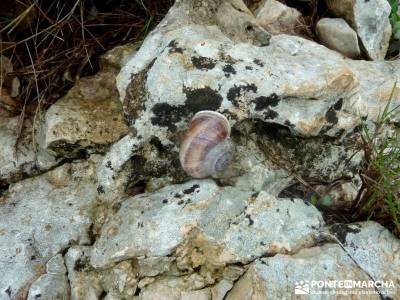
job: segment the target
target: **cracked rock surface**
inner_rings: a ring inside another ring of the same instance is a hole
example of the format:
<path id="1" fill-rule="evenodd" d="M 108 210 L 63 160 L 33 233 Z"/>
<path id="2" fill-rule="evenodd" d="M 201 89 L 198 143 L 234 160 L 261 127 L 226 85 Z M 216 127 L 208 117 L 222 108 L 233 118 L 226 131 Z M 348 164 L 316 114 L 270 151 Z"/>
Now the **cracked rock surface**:
<path id="1" fill-rule="evenodd" d="M 359 131 L 363 121 L 370 127 L 391 93 L 394 82 L 400 79 L 399 61 L 372 61 L 352 60 L 315 42 L 296 36 L 278 34 L 271 37 L 241 0 L 178 0 L 165 18 L 148 36 L 138 51 L 135 45 L 114 49 L 102 58 L 103 69 L 98 75 L 82 80 L 40 118 L 33 135 L 28 125 L 17 144 L 18 119 L 0 119 L 0 300 L 19 299 L 191 300 L 208 299 L 292 299 L 296 288 L 314 280 L 393 281 L 395 288 L 367 287 L 356 290 L 371 294 L 351 295 L 345 299 L 379 299 L 378 291 L 385 297 L 399 299 L 400 271 L 400 241 L 386 229 L 373 221 L 345 224 L 330 224 L 319 204 L 312 202 L 313 190 L 331 195 L 335 205 L 329 211 L 342 212 L 355 202 L 362 183 L 359 173 L 364 157 Z M 193 180 L 182 169 L 178 157 L 181 140 L 193 115 L 200 110 L 218 111 L 226 116 L 232 128 L 231 138 L 236 148 L 231 177 Z M 313 182 L 313 189 L 304 191 L 297 189 L 297 182 Z M 333 295 L 313 294 L 311 299 L 337 299 Z M 391 107 L 400 105 L 397 89 Z M 400 117 L 394 114 L 389 121 L 398 122 Z M 36 144 L 36 152 L 29 147 L 30 142 Z M 322 288 L 320 292 L 331 292 L 333 288 Z"/>
<path id="2" fill-rule="evenodd" d="M 202 265 L 208 265 L 211 269 L 231 263 L 247 263 L 256 257 L 268 254 L 292 252 L 306 244 L 312 242 L 312 237 L 323 224 L 321 214 L 311 205 L 307 205 L 300 199 L 277 199 L 263 192 L 253 193 L 232 188 L 219 188 L 213 181 L 190 181 L 182 185 L 170 186 L 150 195 L 142 194 L 124 201 L 116 215 L 103 226 L 100 237 L 95 243 L 91 257 L 91 264 L 97 268 L 104 268 L 114 262 L 141 256 L 150 257 L 172 256 L 177 258 L 179 269 L 192 269 Z M 274 228 L 272 233 L 269 228 Z"/>

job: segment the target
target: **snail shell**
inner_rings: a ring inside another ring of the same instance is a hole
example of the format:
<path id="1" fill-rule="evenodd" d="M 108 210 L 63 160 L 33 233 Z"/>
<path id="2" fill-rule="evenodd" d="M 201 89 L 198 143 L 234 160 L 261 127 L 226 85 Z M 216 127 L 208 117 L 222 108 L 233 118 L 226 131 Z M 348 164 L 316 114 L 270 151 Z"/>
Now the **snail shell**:
<path id="1" fill-rule="evenodd" d="M 219 113 L 212 111 L 199 111 L 192 119 L 185 137 L 181 145 L 180 152 L 180 161 L 183 168 L 189 175 L 195 178 L 202 178 L 210 176 L 217 177 L 223 172 L 230 163 L 233 157 L 234 151 L 234 146 L 230 139 L 230 125 L 226 117 Z"/>

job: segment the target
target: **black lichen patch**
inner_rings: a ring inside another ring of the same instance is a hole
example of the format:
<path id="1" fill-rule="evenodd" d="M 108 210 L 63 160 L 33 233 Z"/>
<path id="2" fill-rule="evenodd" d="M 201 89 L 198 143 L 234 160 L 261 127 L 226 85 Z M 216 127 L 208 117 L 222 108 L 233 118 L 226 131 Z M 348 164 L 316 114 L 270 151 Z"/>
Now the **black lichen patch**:
<path id="1" fill-rule="evenodd" d="M 343 105 L 343 98 L 341 98 L 334 104 L 333 109 L 337 111 L 341 109 Z"/>
<path id="2" fill-rule="evenodd" d="M 247 214 L 244 216 L 248 219 L 249 223 L 249 226 L 252 226 L 254 223 L 254 221 L 251 217 L 251 215 Z"/>
<path id="3" fill-rule="evenodd" d="M 184 192 L 182 193 L 186 194 L 190 194 L 194 192 L 194 191 L 200 187 L 198 184 L 196 184 L 191 187 L 182 191 Z"/>
<path id="4" fill-rule="evenodd" d="M 236 70 L 234 69 L 232 65 L 228 64 L 224 66 L 223 69 L 224 72 L 226 77 L 230 77 L 231 74 L 236 74 Z"/>
<path id="5" fill-rule="evenodd" d="M 151 69 L 156 59 L 154 59 L 145 69 L 136 74 L 132 75 L 131 81 L 128 86 L 126 92 L 126 96 L 123 103 L 124 113 L 125 118 L 128 124 L 133 127 L 135 121 L 141 114 L 146 108 L 145 104 L 147 99 L 147 91 L 145 85 L 147 78 L 148 71 Z"/>
<path id="6" fill-rule="evenodd" d="M 104 194 L 105 192 L 104 187 L 101 185 L 100 184 L 97 188 L 97 192 L 100 194 Z"/>
<path id="7" fill-rule="evenodd" d="M 168 47 L 170 47 L 169 52 L 170 55 L 176 53 L 182 54 L 184 49 L 178 46 L 178 43 L 174 40 L 173 40 L 169 43 Z"/>
<path id="8" fill-rule="evenodd" d="M 223 100 L 222 96 L 218 92 L 214 90 L 209 87 L 203 87 L 205 88 L 194 89 L 184 88 L 183 90 L 186 95 L 185 109 L 188 113 L 192 112 L 195 113 L 199 111 L 206 110 L 215 110 L 219 109 Z"/>
<path id="9" fill-rule="evenodd" d="M 345 245 L 346 243 L 346 238 L 348 233 L 353 233 L 355 234 L 360 232 L 360 229 L 358 228 L 353 228 L 346 224 L 342 224 L 338 223 L 331 226 L 329 230 L 331 232 L 330 233 L 334 234 L 339 241 L 343 244 Z"/>
<path id="10" fill-rule="evenodd" d="M 74 270 L 77 272 L 79 272 L 83 270 L 87 267 L 88 263 L 89 262 L 87 257 L 83 257 L 85 258 L 81 258 L 77 259 L 74 265 Z"/>
<path id="11" fill-rule="evenodd" d="M 293 128 L 296 126 L 288 120 L 285 120 L 284 125 L 289 126 L 287 127 Z"/>
<path id="12" fill-rule="evenodd" d="M 245 85 L 241 85 L 237 86 L 235 85 L 231 88 L 229 90 L 227 95 L 227 99 L 234 105 L 237 107 L 239 107 L 240 99 L 240 97 L 242 97 L 248 93 L 250 92 L 255 93 L 257 92 L 257 87 L 253 84 L 249 84 Z"/>
<path id="13" fill-rule="evenodd" d="M 112 165 L 111 161 L 108 160 L 105 166 L 111 170 L 114 170 L 112 166 Z"/>
<path id="14" fill-rule="evenodd" d="M 327 121 L 328 122 L 334 125 L 337 124 L 338 120 L 336 112 L 333 108 L 330 108 L 325 115 L 325 117 Z"/>
<path id="15" fill-rule="evenodd" d="M 271 94 L 271 95 L 267 97 L 263 96 L 258 97 L 253 100 L 252 102 L 255 103 L 255 110 L 258 111 L 266 109 L 272 106 L 273 107 L 277 106 L 281 100 L 279 96 L 274 93 Z"/>
<path id="16" fill-rule="evenodd" d="M 216 91 L 208 87 L 193 89 L 184 87 L 183 91 L 186 95 L 186 100 L 184 105 L 179 105 L 173 106 L 167 103 L 157 103 L 153 106 L 152 111 L 154 115 L 151 119 L 152 125 L 163 127 L 167 127 L 171 132 L 175 132 L 177 128 L 176 123 L 180 122 L 184 117 L 188 117 L 197 112 L 204 110 L 211 110 L 215 111 L 219 109 L 223 100 L 222 96 Z"/>
<path id="17" fill-rule="evenodd" d="M 152 109 L 154 115 L 151 119 L 152 124 L 162 127 L 167 127 L 171 131 L 176 131 L 176 123 L 179 122 L 186 113 L 186 112 L 183 106 L 172 106 L 167 103 L 156 103 Z"/>
<path id="18" fill-rule="evenodd" d="M 269 109 L 267 109 L 263 114 L 264 118 L 267 119 L 274 119 L 278 117 L 279 115 L 276 111 Z"/>
<path id="19" fill-rule="evenodd" d="M 192 64 L 193 64 L 195 68 L 202 70 L 208 70 L 213 69 L 216 65 L 216 61 L 213 59 L 206 57 L 204 57 L 200 56 L 196 57 L 195 56 L 191 58 Z"/>
<path id="20" fill-rule="evenodd" d="M 257 65 L 261 67 L 264 67 L 265 63 L 263 62 L 259 59 L 254 59 L 253 62 Z"/>

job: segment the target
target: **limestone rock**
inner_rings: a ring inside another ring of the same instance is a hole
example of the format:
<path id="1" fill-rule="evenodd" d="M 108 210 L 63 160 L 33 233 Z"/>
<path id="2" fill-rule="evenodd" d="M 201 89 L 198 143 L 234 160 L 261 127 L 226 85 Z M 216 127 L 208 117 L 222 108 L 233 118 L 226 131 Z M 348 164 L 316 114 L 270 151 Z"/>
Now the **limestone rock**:
<path id="1" fill-rule="evenodd" d="M 63 257 L 59 254 L 49 260 L 46 266 L 46 274 L 41 276 L 31 285 L 27 299 L 32 300 L 40 298 L 41 299 L 51 300 L 58 299 L 69 299 L 69 285 L 66 273 Z"/>
<path id="2" fill-rule="evenodd" d="M 385 0 L 372 0 L 368 1 L 360 0 L 328 0 L 327 3 L 330 10 L 336 15 L 345 19 L 353 28 L 357 33 L 369 57 L 373 60 L 384 60 L 388 48 L 392 30 L 389 18 L 391 10 L 389 3 Z"/>
<path id="3" fill-rule="evenodd" d="M 142 256 L 151 257 L 169 256 L 176 257 L 179 269 L 190 269 L 203 265 L 213 268 L 226 264 L 239 262 L 246 263 L 259 256 L 268 253 L 291 252 L 312 241 L 312 237 L 323 223 L 321 216 L 315 207 L 306 205 L 302 200 L 277 199 L 264 192 L 254 193 L 228 187 L 220 188 L 212 181 L 191 181 L 181 185 L 170 186 L 152 194 L 144 194 L 125 200 L 116 214 L 103 226 L 100 238 L 96 241 L 91 256 L 91 264 L 96 268 L 106 268 L 119 261 Z"/>
<path id="4" fill-rule="evenodd" d="M 259 6 L 255 12 L 256 18 L 260 25 L 264 27 L 266 30 L 272 34 L 279 34 L 284 33 L 291 34 L 295 34 L 298 26 L 299 28 L 301 13 L 297 9 L 289 7 L 276 0 L 264 0 Z"/>
<path id="5" fill-rule="evenodd" d="M 35 155 L 32 137 L 33 124 L 28 118 L 22 125 L 22 129 L 19 139 L 18 134 L 20 125 L 18 116 L 11 118 L 0 118 L 0 185 L 3 184 L 17 181 L 29 176 L 35 175 L 56 165 L 56 160 L 52 157 L 40 149 Z"/>
<path id="6" fill-rule="evenodd" d="M 219 1 L 220 4 L 216 10 L 215 19 L 216 24 L 231 40 L 238 42 L 244 42 L 253 44 L 257 46 L 267 46 L 269 43 L 271 35 L 260 26 L 258 22 L 242 0 L 230 0 L 228 1 Z M 215 1 L 200 1 L 206 3 L 210 3 Z M 199 1 L 194 1 L 196 7 Z"/>
<path id="7" fill-rule="evenodd" d="M 400 277 L 399 268 L 400 270 L 400 240 L 394 236 L 386 229 L 376 222 L 368 221 L 348 225 L 342 224 L 335 224 L 329 228 L 329 232 L 334 235 L 349 255 L 357 264 L 363 270 L 375 281 L 390 281 L 394 284 L 395 288 L 378 288 L 382 294 L 394 299 L 399 295 Z"/>
<path id="8" fill-rule="evenodd" d="M 312 285 L 312 281 L 318 281 L 343 280 L 350 279 L 356 281 L 367 281 L 371 278 L 359 268 L 339 245 L 331 244 L 327 244 L 320 247 L 315 247 L 304 249 L 293 255 L 289 255 L 279 254 L 273 257 L 259 259 L 254 262 L 246 273 L 237 281 L 232 289 L 227 295 L 225 299 L 229 300 L 272 299 L 293 299 L 296 285 L 311 292 L 329 293 L 327 294 L 312 294 L 312 299 L 337 299 L 337 294 L 328 294 L 331 292 L 346 292 L 348 289 L 319 288 Z M 374 292 L 373 288 L 366 289 L 360 288 L 353 288 L 352 292 L 358 291 L 361 297 L 353 299 L 380 299 L 379 295 L 375 294 L 360 294 L 363 292 Z"/>
<path id="9" fill-rule="evenodd" d="M 71 289 L 71 300 L 88 299 L 98 299 L 104 290 L 101 288 L 100 279 L 98 275 L 85 271 L 90 271 L 90 267 L 88 264 L 88 256 L 90 252 L 90 247 L 84 246 L 78 247 L 70 247 L 65 257 L 65 261 L 68 272 L 68 278 L 70 283 Z"/>
<path id="10" fill-rule="evenodd" d="M 182 181 L 185 177 L 178 173 L 181 169 L 177 160 L 179 136 L 186 128 L 188 122 L 195 112 L 206 109 L 217 110 L 225 114 L 230 120 L 232 127 L 239 126 L 244 122 L 252 121 L 253 127 L 258 120 L 261 126 L 265 128 L 264 133 L 286 130 L 289 138 L 298 136 L 313 137 L 323 134 L 333 135 L 351 130 L 360 123 L 359 115 L 352 112 L 357 109 L 358 102 L 352 102 L 353 96 L 357 91 L 359 83 L 340 56 L 321 46 L 297 37 L 275 36 L 268 47 L 257 47 L 247 44 L 233 44 L 214 27 L 190 26 L 166 33 L 162 40 L 164 49 L 146 69 L 140 69 L 149 59 L 150 46 L 154 47 L 150 40 L 140 49 L 134 59 L 129 61 L 118 76 L 117 81 L 127 115 L 131 116 L 131 126 L 137 130 L 136 136 L 128 136 L 113 146 L 106 158 L 99 176 L 99 180 L 106 190 L 113 187 L 113 180 L 126 162 L 134 155 L 141 158 L 158 170 L 165 169 L 173 179 Z M 316 155 L 326 155 L 325 159 L 320 159 L 314 164 L 310 162 L 310 167 L 319 174 L 327 174 L 327 170 L 338 170 L 337 166 L 328 165 L 334 160 L 330 154 L 342 156 L 343 151 L 354 153 L 353 149 L 332 149 L 330 144 L 311 145 L 314 141 L 308 138 L 309 146 L 319 150 Z M 155 161 L 153 152 L 142 153 L 151 140 L 160 144 L 165 157 L 164 161 Z M 280 152 L 274 161 L 284 161 L 292 155 Z M 259 157 L 259 161 L 270 161 L 271 156 Z M 312 152 L 296 145 L 296 151 Z M 143 170 L 136 174 L 145 174 L 150 172 Z M 321 146 L 329 148 L 325 151 L 320 151 Z M 131 82 L 132 74 L 137 74 Z M 275 141 L 268 145 L 278 145 Z M 302 161 L 298 166 L 305 166 Z"/>
<path id="11" fill-rule="evenodd" d="M 206 284 L 201 276 L 195 274 L 185 276 L 177 277 L 168 277 L 159 279 L 143 288 L 140 294 L 137 299 L 144 300 L 211 300 L 211 293 L 209 288 L 204 288 Z"/>
<path id="12" fill-rule="evenodd" d="M 133 299 L 137 289 L 139 279 L 138 268 L 134 261 L 124 261 L 116 265 L 112 268 L 99 272 L 93 269 L 89 263 L 91 247 L 87 246 L 73 246 L 68 251 L 65 257 L 66 263 L 68 270 L 68 277 L 71 287 L 71 300 L 90 299 L 98 299 L 102 297 L 107 297 L 104 299 Z"/>
<path id="13" fill-rule="evenodd" d="M 359 131 L 363 116 L 369 122 L 377 117 L 384 98 L 387 100 L 394 82 L 400 79 L 399 62 L 371 62 L 350 60 L 314 42 L 293 36 L 279 35 L 273 37 L 268 46 L 258 47 L 249 43 L 240 43 L 229 37 L 213 16 L 207 15 L 206 5 L 212 5 L 213 1 L 203 1 L 199 10 L 193 11 L 194 1 L 186 0 L 175 4 L 166 18 L 147 38 L 134 57 L 128 60 L 117 77 L 117 85 L 125 113 L 134 132 L 115 143 L 107 154 L 98 175 L 100 185 L 107 191 L 111 191 L 120 179 L 121 173 L 130 163 L 138 167 L 129 175 L 133 182 L 150 181 L 153 189 L 188 179 L 179 164 L 178 155 L 180 140 L 193 114 L 201 110 L 216 110 L 228 117 L 234 133 L 233 138 L 239 149 L 247 149 L 238 151 L 238 177 L 256 173 L 270 176 L 266 181 L 243 178 L 242 182 L 254 182 L 254 190 L 265 188 L 273 195 L 278 188 L 271 183 L 273 178 L 280 178 L 282 183 L 289 177 L 287 170 L 293 170 L 307 181 L 334 182 L 344 177 L 351 178 L 357 175 L 363 155 Z M 247 156 L 258 157 L 259 164 L 248 163 Z M 397 95 L 392 103 L 393 107 L 400 103 L 400 99 Z M 256 147 L 249 146 L 254 141 Z"/>
<path id="14" fill-rule="evenodd" d="M 111 73 L 100 73 L 92 77 L 81 79 L 64 97 L 51 106 L 46 113 L 45 120 L 41 134 L 41 139 L 42 147 L 62 157 L 75 157 L 91 151 L 91 149 L 98 151 L 104 151 L 108 145 L 120 139 L 128 130 L 123 118 L 122 110 L 114 83 L 114 75 Z"/>
<path id="15" fill-rule="evenodd" d="M 351 58 L 355 58 L 359 57 L 360 53 L 360 49 L 358 44 L 358 40 L 357 33 L 347 24 L 345 20 L 338 18 L 324 18 L 319 20 L 316 26 L 316 31 L 320 40 L 321 40 L 324 45 L 331 49 L 335 50 L 344 55 Z"/>
<path id="16" fill-rule="evenodd" d="M 108 51 L 100 57 L 100 67 L 103 72 L 107 72 L 118 73 L 122 67 L 137 51 L 141 43 L 129 43 L 124 45 L 118 46 Z"/>
<path id="17" fill-rule="evenodd" d="M 0 254 L 2 258 L 0 262 L 0 270 L 7 270 L 0 279 L 0 299 L 8 299 L 12 298 L 27 286 L 40 277 L 36 287 L 32 292 L 46 288 L 55 278 L 49 275 L 54 271 L 50 260 L 47 266 L 48 270 L 46 275 L 45 265 L 50 258 L 70 246 L 71 243 L 82 244 L 87 244 L 91 242 L 90 229 L 92 222 L 92 206 L 95 202 L 97 193 L 96 186 L 93 182 L 94 169 L 100 158 L 92 158 L 94 159 L 79 163 L 72 163 L 72 173 L 70 181 L 63 187 L 53 186 L 43 175 L 21 181 L 13 185 L 3 198 L 0 204 Z M 60 278 L 56 281 L 62 283 L 64 279 Z"/>
<path id="18" fill-rule="evenodd" d="M 213 287 L 211 288 L 212 298 L 214 300 L 223 300 L 228 291 L 232 289 L 233 285 L 233 283 L 227 280 L 224 279 L 219 282 Z"/>
<path id="19" fill-rule="evenodd" d="M 400 104 L 400 88 L 397 84 L 395 88 L 395 83 L 400 81 L 400 75 L 398 71 L 400 67 L 400 61 L 386 62 L 369 62 L 358 60 L 347 60 L 347 64 L 349 65 L 353 72 L 359 80 L 360 85 L 358 95 L 353 98 L 354 105 L 358 106 L 359 111 L 367 116 L 367 121 L 370 120 L 376 121 L 382 113 L 389 100 L 394 88 L 393 98 L 389 107 L 392 110 Z M 400 111 L 396 111 L 388 118 L 392 122 L 400 122 Z"/>

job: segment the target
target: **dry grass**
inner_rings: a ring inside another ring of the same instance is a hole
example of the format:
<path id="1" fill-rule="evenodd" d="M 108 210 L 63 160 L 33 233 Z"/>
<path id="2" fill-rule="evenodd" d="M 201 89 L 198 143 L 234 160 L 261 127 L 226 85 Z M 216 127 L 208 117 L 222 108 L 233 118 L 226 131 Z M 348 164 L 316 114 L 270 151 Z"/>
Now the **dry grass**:
<path id="1" fill-rule="evenodd" d="M 99 56 L 114 46 L 133 41 L 142 40 L 150 29 L 162 18 L 172 4 L 172 0 L 161 0 L 151 1 L 137 0 L 133 1 L 117 0 L 17 0 L 0 3 L 0 54 L 9 58 L 13 64 L 14 72 L 8 76 L 17 76 L 22 84 L 18 96 L 14 98 L 16 105 L 16 114 L 25 115 L 34 114 L 41 109 L 45 109 L 59 98 L 81 77 L 96 73 L 99 68 Z"/>

